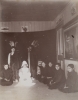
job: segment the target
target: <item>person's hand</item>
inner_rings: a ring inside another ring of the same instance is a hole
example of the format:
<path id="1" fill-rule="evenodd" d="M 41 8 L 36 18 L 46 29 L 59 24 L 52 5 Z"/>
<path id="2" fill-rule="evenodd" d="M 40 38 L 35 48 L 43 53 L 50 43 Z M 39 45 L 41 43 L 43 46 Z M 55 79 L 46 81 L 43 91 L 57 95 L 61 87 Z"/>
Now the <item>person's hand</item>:
<path id="1" fill-rule="evenodd" d="M 44 76 L 41 76 L 41 78 L 44 78 Z"/>
<path id="2" fill-rule="evenodd" d="M 65 85 L 67 84 L 65 84 L 64 88 L 69 88 Z"/>
<path id="3" fill-rule="evenodd" d="M 51 79 L 50 84 L 53 84 L 53 80 L 52 81 Z"/>
<path id="4" fill-rule="evenodd" d="M 9 81 L 9 80 L 5 78 L 4 80 Z"/>
<path id="5" fill-rule="evenodd" d="M 3 78 L 1 77 L 0 77 L 1 80 Z"/>
<path id="6" fill-rule="evenodd" d="M 54 85 L 56 82 L 53 82 Z"/>

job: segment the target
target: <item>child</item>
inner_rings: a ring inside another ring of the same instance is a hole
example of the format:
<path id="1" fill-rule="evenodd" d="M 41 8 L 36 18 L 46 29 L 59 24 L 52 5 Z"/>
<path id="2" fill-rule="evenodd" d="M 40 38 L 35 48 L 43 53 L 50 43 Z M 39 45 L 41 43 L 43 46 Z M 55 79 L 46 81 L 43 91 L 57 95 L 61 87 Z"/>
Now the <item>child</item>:
<path id="1" fill-rule="evenodd" d="M 31 75 L 30 71 L 28 67 L 28 65 L 26 61 L 23 61 L 22 64 L 21 69 L 19 71 L 19 81 L 21 82 L 25 82 L 26 81 L 31 82 L 32 80 L 31 79 Z"/>
<path id="2" fill-rule="evenodd" d="M 0 80 L 0 84 L 3 86 L 9 86 L 13 84 L 13 75 L 12 70 L 8 67 L 7 63 L 5 66 L 4 64 L 4 69 L 2 70 Z"/>
<path id="3" fill-rule="evenodd" d="M 61 85 L 62 86 L 58 89 L 61 91 L 66 93 L 77 92 L 78 92 L 78 76 L 76 72 L 74 70 L 74 65 L 72 64 L 70 64 L 67 66 L 68 76 L 65 83 Z"/>
<path id="4" fill-rule="evenodd" d="M 60 63 L 57 63 L 55 66 L 55 74 L 54 78 L 50 81 L 48 87 L 49 85 L 49 89 L 57 89 L 60 85 L 61 84 L 65 81 L 65 76 L 63 70 L 62 71 Z"/>

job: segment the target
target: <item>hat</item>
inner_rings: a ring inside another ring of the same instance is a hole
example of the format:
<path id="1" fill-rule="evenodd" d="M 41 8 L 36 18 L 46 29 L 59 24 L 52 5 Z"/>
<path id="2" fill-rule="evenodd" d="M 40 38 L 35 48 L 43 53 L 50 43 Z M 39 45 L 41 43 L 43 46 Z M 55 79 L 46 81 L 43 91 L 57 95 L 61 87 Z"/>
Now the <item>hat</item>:
<path id="1" fill-rule="evenodd" d="M 74 65 L 72 64 L 68 64 L 67 68 L 69 66 L 72 68 L 74 68 Z"/>
<path id="2" fill-rule="evenodd" d="M 23 67 L 25 64 L 28 65 L 26 61 L 23 61 L 22 64 Z"/>

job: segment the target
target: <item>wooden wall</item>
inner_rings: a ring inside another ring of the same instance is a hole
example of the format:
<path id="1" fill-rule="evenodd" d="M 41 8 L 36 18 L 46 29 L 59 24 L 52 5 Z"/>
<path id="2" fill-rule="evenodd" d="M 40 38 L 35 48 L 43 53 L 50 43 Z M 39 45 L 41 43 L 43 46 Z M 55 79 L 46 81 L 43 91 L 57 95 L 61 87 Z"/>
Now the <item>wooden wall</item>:
<path id="1" fill-rule="evenodd" d="M 11 22 L 0 22 L 0 27 L 0 32 L 21 32 L 22 30 L 22 26 L 27 26 L 28 28 L 29 33 L 30 32 L 39 31 L 43 31 L 53 29 L 55 28 L 55 23 L 52 21 L 18 21 L 20 22 L 16 21 L 18 22 L 14 21 L 16 22 L 13 21 Z M 1 31 L 2 27 L 7 27 L 10 29 L 7 31 L 3 31 L 2 29 Z"/>

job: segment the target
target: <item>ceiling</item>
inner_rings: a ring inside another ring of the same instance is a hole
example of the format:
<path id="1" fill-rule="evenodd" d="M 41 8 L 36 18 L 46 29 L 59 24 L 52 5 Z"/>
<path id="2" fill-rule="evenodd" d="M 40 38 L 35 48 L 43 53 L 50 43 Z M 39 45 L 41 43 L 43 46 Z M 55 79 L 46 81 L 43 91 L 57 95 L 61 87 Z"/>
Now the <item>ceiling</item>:
<path id="1" fill-rule="evenodd" d="M 1 10 L 2 8 L 1 15 L 1 21 L 53 21 L 58 14 L 64 9 L 68 2 L 66 1 L 61 1 L 59 2 L 57 1 L 58 2 L 54 1 L 43 2 L 45 1 L 40 2 L 36 1 L 38 2 L 23 2 L 9 1 L 2 1 L 1 4 Z"/>

